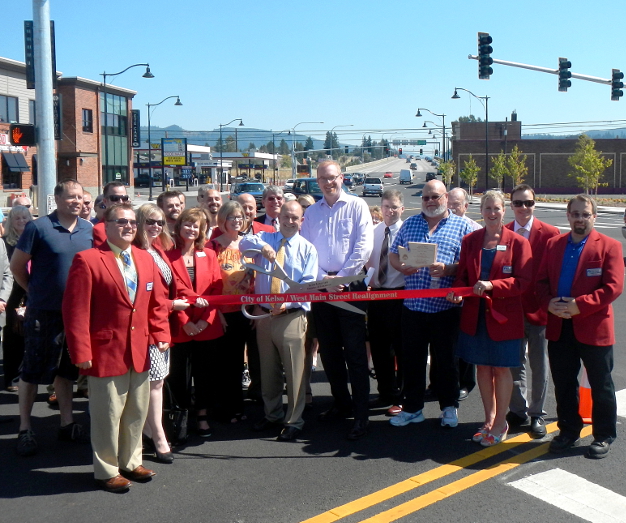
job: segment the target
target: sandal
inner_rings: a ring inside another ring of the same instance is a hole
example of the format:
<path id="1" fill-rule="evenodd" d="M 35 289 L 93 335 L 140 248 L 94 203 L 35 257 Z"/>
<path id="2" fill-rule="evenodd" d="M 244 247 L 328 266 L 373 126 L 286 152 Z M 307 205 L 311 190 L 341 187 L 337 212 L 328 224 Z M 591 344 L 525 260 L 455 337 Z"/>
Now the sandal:
<path id="1" fill-rule="evenodd" d="M 198 434 L 200 437 L 207 438 L 211 436 L 212 434 L 212 430 L 209 426 L 207 429 L 203 429 L 198 426 L 197 429 Z M 197 423 L 203 422 L 208 422 L 208 417 L 205 415 L 198 415 L 196 418 Z"/>
<path id="2" fill-rule="evenodd" d="M 506 423 L 503 432 L 498 435 L 493 435 L 495 434 L 490 433 L 480 441 L 480 444 L 485 447 L 489 447 L 494 446 L 501 443 L 507 438 L 507 434 L 509 429 L 508 423 Z"/>
<path id="3" fill-rule="evenodd" d="M 485 438 L 489 435 L 489 431 L 483 424 L 478 430 L 472 437 L 472 441 L 478 443 L 479 443 Z"/>

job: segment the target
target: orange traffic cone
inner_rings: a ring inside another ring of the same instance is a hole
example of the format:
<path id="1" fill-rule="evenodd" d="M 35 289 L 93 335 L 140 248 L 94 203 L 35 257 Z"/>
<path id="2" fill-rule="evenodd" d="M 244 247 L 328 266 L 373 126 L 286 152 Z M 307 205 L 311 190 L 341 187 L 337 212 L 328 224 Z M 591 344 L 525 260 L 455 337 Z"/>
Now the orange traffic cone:
<path id="1" fill-rule="evenodd" d="M 591 424 L 592 422 L 591 416 L 592 412 L 592 403 L 591 390 L 586 370 L 584 366 L 579 388 L 579 412 L 584 424 Z"/>

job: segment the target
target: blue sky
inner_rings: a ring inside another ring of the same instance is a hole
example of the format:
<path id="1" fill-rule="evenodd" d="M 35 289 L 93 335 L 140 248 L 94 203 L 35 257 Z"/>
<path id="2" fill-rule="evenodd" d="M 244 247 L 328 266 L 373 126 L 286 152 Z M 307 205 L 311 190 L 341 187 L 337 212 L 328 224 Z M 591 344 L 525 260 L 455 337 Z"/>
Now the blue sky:
<path id="1" fill-rule="evenodd" d="M 153 110 L 152 123 L 161 127 L 176 124 L 191 130 L 209 130 L 241 117 L 246 126 L 281 131 L 304 121 L 321 121 L 324 125 L 302 124 L 297 131 L 318 136 L 333 127 L 349 124 L 355 126 L 335 129 L 342 142 L 359 142 L 364 131 L 380 140 L 378 129 L 415 129 L 436 117 L 414 118 L 418 106 L 447 115 L 446 123 L 471 112 L 484 118 L 484 110 L 478 101 L 461 92 L 462 100 L 451 100 L 455 86 L 464 87 L 479 96 L 489 96 L 489 120 L 502 120 L 516 110 L 523 124 L 577 121 L 626 120 L 626 97 L 617 103 L 610 100 L 610 86 L 575 80 L 567 93 L 557 92 L 557 76 L 497 65 L 490 81 L 478 80 L 477 62 L 466 57 L 477 52 L 477 31 L 489 32 L 493 38 L 494 58 L 556 68 L 559 55 L 571 59 L 573 72 L 608 78 L 613 67 L 626 71 L 626 53 L 620 39 L 626 8 L 626 2 L 601 0 L 592 3 L 575 0 L 510 2 L 420 1 L 332 1 L 292 2 L 237 0 L 226 2 L 199 0 L 121 1 L 50 0 L 51 17 L 56 23 L 57 68 L 67 76 L 79 76 L 97 80 L 102 72 L 117 72 L 136 62 L 149 62 L 155 79 L 143 79 L 141 68 L 132 69 L 113 80 L 114 84 L 139 91 L 133 105 L 141 110 L 145 125 L 145 103 L 156 103 L 170 95 L 180 95 L 183 107 L 173 107 L 173 99 Z M 23 62 L 23 20 L 32 18 L 32 2 L 24 0 L 3 8 L 3 42 L 0 55 Z M 419 138 L 419 134 L 404 132 L 388 138 Z M 573 133 L 588 126 L 572 127 Z"/>

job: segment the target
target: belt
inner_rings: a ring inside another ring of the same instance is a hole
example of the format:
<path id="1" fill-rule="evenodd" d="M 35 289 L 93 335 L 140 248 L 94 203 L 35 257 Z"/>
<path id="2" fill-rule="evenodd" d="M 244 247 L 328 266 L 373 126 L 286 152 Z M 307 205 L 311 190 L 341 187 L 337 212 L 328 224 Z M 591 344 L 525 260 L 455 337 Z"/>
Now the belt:
<path id="1" fill-rule="evenodd" d="M 403 286 L 399 286 L 401 287 L 389 288 L 383 288 L 385 287 L 377 288 L 373 288 L 370 290 L 375 291 L 388 291 L 403 290 L 406 288 Z"/>
<path id="2" fill-rule="evenodd" d="M 305 310 L 301 307 L 296 307 L 298 308 L 289 308 L 284 310 L 281 314 L 290 314 Z M 271 312 L 271 309 L 270 309 L 260 306 L 260 307 L 264 312 L 269 313 Z"/>

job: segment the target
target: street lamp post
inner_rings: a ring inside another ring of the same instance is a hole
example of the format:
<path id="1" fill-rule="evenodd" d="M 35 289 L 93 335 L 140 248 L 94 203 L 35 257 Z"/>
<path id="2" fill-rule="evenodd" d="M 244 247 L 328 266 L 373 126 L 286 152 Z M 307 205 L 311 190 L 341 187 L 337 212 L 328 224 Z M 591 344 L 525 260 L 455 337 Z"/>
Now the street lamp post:
<path id="1" fill-rule="evenodd" d="M 107 84 L 107 77 L 113 77 L 122 74 L 128 70 L 135 67 L 146 67 L 146 70 L 142 77 L 147 78 L 154 78 L 154 75 L 150 72 L 150 67 L 148 63 L 140 63 L 138 64 L 134 64 L 119 72 L 110 74 L 105 72 L 101 73 L 103 77 L 104 108 L 104 146 L 105 156 L 102 169 L 104 172 L 102 178 L 103 185 L 106 183 L 105 180 L 107 174 L 109 154 L 108 153 L 108 107 Z"/>
<path id="2" fill-rule="evenodd" d="M 330 131 L 330 153 L 331 161 L 333 158 L 333 146 L 332 148 L 333 142 L 333 137 L 332 139 L 334 129 L 338 128 L 339 127 L 350 127 L 355 126 L 352 124 L 347 124 L 343 125 L 337 125 L 333 127 Z"/>
<path id="3" fill-rule="evenodd" d="M 151 107 L 156 107 L 169 99 L 176 98 L 175 106 L 183 106 L 178 95 L 172 95 L 162 100 L 161 102 L 154 104 L 147 103 L 148 129 L 148 147 L 149 151 L 148 155 L 149 169 L 149 201 L 152 201 L 153 197 L 153 186 L 152 163 L 151 131 Z M 163 164 L 163 153 L 161 150 L 162 180 L 162 188 L 165 192 L 166 181 L 165 180 L 165 172 Z"/>
<path id="4" fill-rule="evenodd" d="M 437 114 L 433 112 L 426 108 L 418 108 L 417 112 L 415 116 L 417 117 L 421 117 L 423 115 L 419 112 L 422 110 L 428 111 L 428 112 L 437 117 L 442 118 L 443 136 L 443 158 L 445 162 L 447 160 L 446 153 L 446 137 L 445 114 Z"/>
<path id="5" fill-rule="evenodd" d="M 295 128 L 302 124 L 324 124 L 324 122 L 300 122 L 290 129 L 293 131 L 292 138 L 291 157 L 292 155 L 292 178 L 295 179 L 297 175 L 296 170 L 295 147 Z"/>
<path id="6" fill-rule="evenodd" d="M 457 91 L 460 90 L 464 91 L 468 93 L 472 96 L 480 101 L 483 106 L 485 110 L 485 165 L 486 169 L 485 182 L 485 191 L 488 190 L 489 181 L 489 149 L 488 144 L 489 140 L 488 121 L 488 96 L 477 96 L 472 92 L 464 88 L 455 87 L 454 93 L 451 99 L 461 99 Z"/>
<path id="7" fill-rule="evenodd" d="M 283 130 L 282 132 L 276 133 L 272 132 L 272 143 L 273 147 L 274 165 L 274 171 L 273 184 L 276 185 L 277 181 L 277 161 L 278 161 L 276 152 L 275 141 L 275 136 L 278 136 L 286 132 L 286 133 L 291 134 L 291 130 Z"/>
<path id="8" fill-rule="evenodd" d="M 219 124 L 220 142 L 220 162 L 219 177 L 219 181 L 220 193 L 223 188 L 222 184 L 223 174 L 223 151 L 224 145 L 222 139 L 222 128 L 229 125 L 236 121 L 240 121 L 239 126 L 244 126 L 243 122 L 241 118 L 237 118 L 232 120 L 226 124 Z"/>

